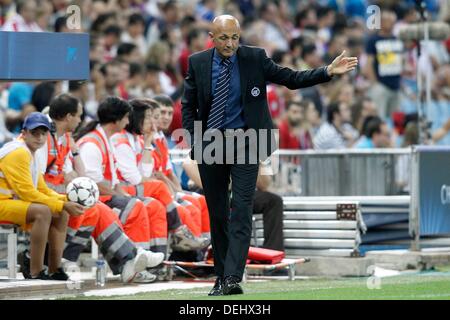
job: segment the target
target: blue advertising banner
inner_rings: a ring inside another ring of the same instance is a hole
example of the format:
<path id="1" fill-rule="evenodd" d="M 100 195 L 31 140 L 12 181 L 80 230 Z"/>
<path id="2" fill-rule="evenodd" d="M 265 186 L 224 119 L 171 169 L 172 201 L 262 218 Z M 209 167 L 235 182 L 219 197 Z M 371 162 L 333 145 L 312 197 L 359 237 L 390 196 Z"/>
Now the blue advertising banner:
<path id="1" fill-rule="evenodd" d="M 416 148 L 419 156 L 419 188 L 418 193 L 419 197 L 420 235 L 429 235 L 450 234 L 450 147 L 428 147 L 422 146 Z"/>
<path id="2" fill-rule="evenodd" d="M 14 32 L 0 32 L 0 80 L 18 81 L 33 80 L 85 80 L 89 79 L 89 35 L 85 33 Z"/>

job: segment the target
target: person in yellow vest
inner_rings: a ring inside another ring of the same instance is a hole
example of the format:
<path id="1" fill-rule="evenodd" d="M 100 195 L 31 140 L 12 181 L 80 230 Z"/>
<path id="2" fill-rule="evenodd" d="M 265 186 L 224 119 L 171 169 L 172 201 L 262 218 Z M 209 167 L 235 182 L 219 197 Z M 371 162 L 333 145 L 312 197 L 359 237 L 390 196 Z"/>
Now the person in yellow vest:
<path id="1" fill-rule="evenodd" d="M 30 248 L 31 270 L 30 275 L 31 279 L 56 280 L 67 277 L 60 265 L 65 241 L 68 215 L 77 216 L 84 214 L 85 208 L 79 204 L 68 201 L 65 195 L 61 195 L 48 188 L 38 168 L 38 163 L 34 158 L 35 151 L 42 147 L 45 143 L 50 129 L 50 124 L 46 116 L 36 111 L 28 115 L 24 121 L 22 133 L 19 138 L 3 146 L 0 150 L 0 221 L 19 225 L 22 229 L 30 231 Z M 44 256 L 47 243 L 49 247 L 48 256 L 48 273 L 44 266 Z"/>

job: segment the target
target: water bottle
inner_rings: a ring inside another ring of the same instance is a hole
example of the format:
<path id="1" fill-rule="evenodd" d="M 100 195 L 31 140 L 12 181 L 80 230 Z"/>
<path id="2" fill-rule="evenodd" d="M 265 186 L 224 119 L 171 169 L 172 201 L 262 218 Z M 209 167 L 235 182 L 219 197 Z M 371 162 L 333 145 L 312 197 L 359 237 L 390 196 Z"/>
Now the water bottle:
<path id="1" fill-rule="evenodd" d="M 97 286 L 104 287 L 106 282 L 106 265 L 104 260 L 97 260 L 96 263 L 96 278 L 95 285 Z"/>

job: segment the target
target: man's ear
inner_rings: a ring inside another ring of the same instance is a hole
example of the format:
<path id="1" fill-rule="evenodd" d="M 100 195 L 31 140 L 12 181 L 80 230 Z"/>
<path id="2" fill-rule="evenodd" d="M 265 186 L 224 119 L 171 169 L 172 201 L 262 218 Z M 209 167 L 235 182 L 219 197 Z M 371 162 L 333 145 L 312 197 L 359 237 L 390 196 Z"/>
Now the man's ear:
<path id="1" fill-rule="evenodd" d="M 212 39 L 214 39 L 214 33 L 210 32 L 208 32 L 209 37 Z"/>

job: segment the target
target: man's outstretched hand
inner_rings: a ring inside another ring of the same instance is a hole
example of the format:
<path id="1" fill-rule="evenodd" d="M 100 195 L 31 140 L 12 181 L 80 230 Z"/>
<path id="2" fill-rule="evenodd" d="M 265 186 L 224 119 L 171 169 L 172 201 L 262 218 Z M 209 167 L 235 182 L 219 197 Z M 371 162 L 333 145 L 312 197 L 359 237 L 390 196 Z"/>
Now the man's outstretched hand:
<path id="1" fill-rule="evenodd" d="M 334 59 L 332 63 L 328 66 L 327 71 L 328 75 L 331 76 L 336 75 L 340 75 L 346 73 L 355 69 L 358 63 L 358 61 L 357 57 L 345 57 L 345 55 L 346 51 L 344 50 L 339 56 Z"/>

